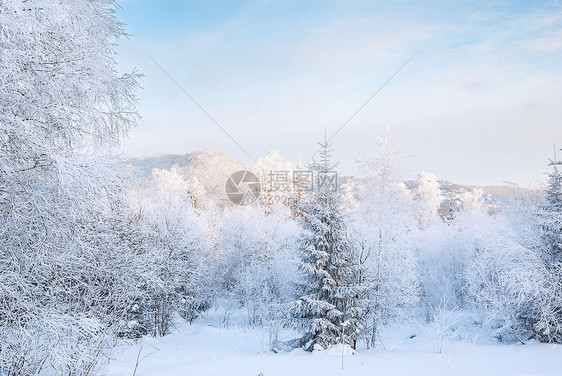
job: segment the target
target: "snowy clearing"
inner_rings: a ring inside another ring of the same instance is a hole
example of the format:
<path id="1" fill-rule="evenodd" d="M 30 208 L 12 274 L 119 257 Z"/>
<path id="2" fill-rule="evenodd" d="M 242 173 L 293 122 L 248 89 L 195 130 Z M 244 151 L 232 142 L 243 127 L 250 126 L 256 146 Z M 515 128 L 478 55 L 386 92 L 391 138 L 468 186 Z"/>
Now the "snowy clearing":
<path id="1" fill-rule="evenodd" d="M 532 342 L 526 345 L 514 344 L 500 344 L 494 339 L 475 339 L 471 341 L 445 341 L 441 355 L 438 351 L 438 341 L 427 336 L 414 328 L 386 329 L 383 333 L 384 348 L 368 350 L 360 346 L 356 355 L 346 354 L 342 371 L 341 347 L 336 346 L 326 351 L 309 353 L 301 349 L 275 354 L 267 351 L 268 335 L 264 329 L 248 329 L 233 327 L 227 329 L 214 327 L 204 323 L 190 325 L 181 325 L 169 336 L 157 339 L 145 338 L 132 345 L 116 350 L 113 361 L 102 369 L 102 375 L 123 376 L 133 374 L 139 349 L 142 348 L 136 376 L 227 375 L 281 376 L 288 375 L 492 375 L 559 375 L 562 362 L 562 346 Z M 417 334 L 413 339 L 408 337 Z"/>

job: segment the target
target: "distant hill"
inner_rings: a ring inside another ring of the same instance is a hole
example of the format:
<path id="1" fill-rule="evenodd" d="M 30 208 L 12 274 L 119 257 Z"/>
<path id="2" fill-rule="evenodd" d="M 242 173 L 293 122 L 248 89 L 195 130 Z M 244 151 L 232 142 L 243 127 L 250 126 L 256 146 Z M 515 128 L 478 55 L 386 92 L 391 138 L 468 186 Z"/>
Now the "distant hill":
<path id="1" fill-rule="evenodd" d="M 189 154 L 182 155 L 174 154 L 159 154 L 153 155 L 140 156 L 128 159 L 125 162 L 132 176 L 138 178 L 147 178 L 151 176 L 153 169 L 160 169 L 169 170 L 172 166 L 180 163 L 188 158 Z"/>
<path id="2" fill-rule="evenodd" d="M 231 205 L 226 195 L 225 186 L 227 179 L 232 173 L 242 170 L 248 170 L 247 166 L 221 151 L 205 149 L 183 155 L 171 154 L 167 154 L 148 156 L 143 156 L 130 159 L 125 162 L 131 172 L 131 175 L 137 178 L 150 178 L 153 169 L 158 169 L 175 170 L 183 177 L 188 180 L 196 178 L 204 190 L 208 198 L 218 203 L 222 206 Z"/>
<path id="3" fill-rule="evenodd" d="M 196 178 L 204 189 L 207 197 L 223 206 L 230 204 L 225 192 L 225 185 L 228 177 L 234 172 L 250 168 L 225 153 L 215 150 L 205 149 L 182 155 L 174 154 L 162 154 L 136 157 L 124 161 L 134 178 L 149 178 L 155 168 L 168 170 L 173 169 L 187 179 Z M 537 198 L 544 192 L 539 189 L 531 189 L 508 185 L 502 186 L 487 186 L 463 185 L 445 181 L 438 181 L 445 200 L 450 204 L 454 203 L 462 193 L 469 192 L 478 189 L 482 190 L 484 198 L 489 204 L 494 204 L 515 196 L 528 195 Z M 417 186 L 415 181 L 405 181 L 405 185 L 410 190 L 415 190 Z M 354 177 L 345 176 L 338 179 L 338 184 L 343 184 Z"/>

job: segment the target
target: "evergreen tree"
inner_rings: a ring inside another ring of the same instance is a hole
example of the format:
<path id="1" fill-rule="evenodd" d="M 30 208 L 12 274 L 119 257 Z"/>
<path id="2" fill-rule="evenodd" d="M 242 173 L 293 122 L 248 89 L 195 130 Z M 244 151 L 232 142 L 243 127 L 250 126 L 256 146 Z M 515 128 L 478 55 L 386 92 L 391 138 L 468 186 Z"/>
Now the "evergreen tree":
<path id="1" fill-rule="evenodd" d="M 549 181 L 546 190 L 545 202 L 542 207 L 541 219 L 541 223 L 544 234 L 545 244 L 545 261 L 549 264 L 553 265 L 558 262 L 562 262 L 562 175 L 558 166 L 562 166 L 562 161 L 557 161 L 556 158 L 549 164 L 553 167 L 553 171 L 549 175 Z"/>
<path id="2" fill-rule="evenodd" d="M 303 278 L 297 289 L 299 295 L 298 299 L 290 304 L 290 324 L 296 328 L 305 332 L 303 337 L 294 342 L 295 347 L 303 346 L 309 351 L 318 348 L 326 348 L 337 343 L 346 343 L 355 348 L 356 337 L 361 328 L 358 298 L 362 294 L 357 283 L 358 266 L 354 250 L 347 238 L 347 231 L 344 221 L 340 198 L 337 191 L 337 174 L 333 171 L 337 165 L 330 162 L 329 144 L 325 140 L 321 145 L 321 163 L 313 162 L 310 167 L 314 171 L 316 182 L 314 193 L 305 198 L 299 203 L 302 225 L 305 230 L 300 246 L 301 259 L 299 265 Z"/>
<path id="3" fill-rule="evenodd" d="M 528 316 L 523 316 L 531 325 L 535 335 L 541 342 L 562 342 L 562 336 L 562 174 L 559 169 L 562 162 L 557 160 L 555 155 L 554 159 L 550 164 L 554 169 L 549 175 L 549 181 L 546 191 L 545 200 L 539 215 L 539 219 L 542 231 L 543 243 L 543 249 L 541 253 L 544 264 L 545 275 L 543 277 L 543 283 L 538 296 L 533 299 L 532 309 Z"/>

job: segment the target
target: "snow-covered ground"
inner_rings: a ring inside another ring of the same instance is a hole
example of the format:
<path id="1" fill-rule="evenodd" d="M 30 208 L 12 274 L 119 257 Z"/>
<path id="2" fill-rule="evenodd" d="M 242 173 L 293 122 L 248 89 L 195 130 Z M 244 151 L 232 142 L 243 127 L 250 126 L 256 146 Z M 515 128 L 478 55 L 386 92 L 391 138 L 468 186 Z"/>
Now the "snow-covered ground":
<path id="1" fill-rule="evenodd" d="M 515 344 L 503 344 L 492 338 L 479 336 L 475 330 L 463 339 L 446 339 L 439 354 L 440 341 L 428 330 L 412 325 L 406 324 L 399 327 L 385 329 L 382 334 L 382 344 L 376 349 L 359 348 L 355 355 L 346 349 L 342 367 L 342 347 L 335 347 L 325 351 L 309 353 L 297 348 L 290 352 L 273 353 L 268 351 L 268 335 L 265 329 L 249 329 L 233 326 L 227 329 L 213 326 L 213 320 L 206 319 L 192 325 L 180 323 L 173 333 L 163 338 L 145 338 L 132 345 L 115 350 L 113 361 L 103 368 L 102 374 L 116 376 L 133 375 L 138 356 L 140 360 L 136 372 L 136 376 L 149 376 L 218 375 L 239 376 L 355 375 L 414 375 L 418 376 L 459 375 L 525 375 L 562 376 L 562 345 L 550 345 L 531 342 L 525 345 Z"/>

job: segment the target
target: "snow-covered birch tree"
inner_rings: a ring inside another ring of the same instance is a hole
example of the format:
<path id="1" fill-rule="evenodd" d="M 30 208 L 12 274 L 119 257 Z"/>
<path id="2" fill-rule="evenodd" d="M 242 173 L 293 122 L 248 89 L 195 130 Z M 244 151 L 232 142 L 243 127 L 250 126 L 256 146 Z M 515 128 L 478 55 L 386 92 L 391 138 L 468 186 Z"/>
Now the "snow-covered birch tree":
<path id="1" fill-rule="evenodd" d="M 83 375 L 93 371 L 107 342 L 106 329 L 119 321 L 130 302 L 132 258 L 120 232 L 126 221 L 118 208 L 122 203 L 122 190 L 114 172 L 97 160 L 107 155 L 136 121 L 135 104 L 136 74 L 117 75 L 113 43 L 124 34 L 123 24 L 114 16 L 114 2 L 77 0 L 65 2 L 7 0 L 0 2 L 0 308 L 0 364 L 8 374 L 38 374 L 48 369 L 58 374 Z"/>
<path id="2" fill-rule="evenodd" d="M 364 318 L 367 322 L 365 337 L 369 346 L 374 346 L 381 323 L 396 315 L 402 307 L 416 302 L 418 298 L 418 270 L 413 240 L 417 229 L 415 215 L 410 195 L 403 183 L 399 181 L 397 151 L 390 146 L 390 133 L 378 138 L 378 157 L 374 159 L 365 157 L 359 161 L 366 176 L 364 181 L 356 183 L 356 193 L 350 197 L 357 203 L 350 205 L 356 209 L 350 213 L 351 220 L 350 224 L 353 242 L 358 251 L 360 266 L 360 283 L 367 288 L 361 298 Z"/>

